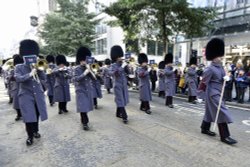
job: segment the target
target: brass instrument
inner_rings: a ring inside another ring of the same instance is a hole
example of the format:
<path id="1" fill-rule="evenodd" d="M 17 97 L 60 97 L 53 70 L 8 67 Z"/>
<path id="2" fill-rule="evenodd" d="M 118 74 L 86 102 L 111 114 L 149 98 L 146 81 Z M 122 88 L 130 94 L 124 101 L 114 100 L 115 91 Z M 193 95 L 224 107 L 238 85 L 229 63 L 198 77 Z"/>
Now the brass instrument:
<path id="1" fill-rule="evenodd" d="M 36 69 L 42 71 L 44 71 L 48 69 L 49 67 L 47 61 L 44 59 L 38 59 L 36 64 L 31 64 L 31 68 Z M 33 77 L 35 81 L 36 80 L 39 84 L 40 82 L 39 78 L 37 74 L 36 73 Z"/>
<path id="2" fill-rule="evenodd" d="M 48 69 L 49 68 L 48 63 L 45 59 L 38 59 L 37 63 L 34 65 L 35 68 L 41 71 L 44 71 Z"/>
<path id="3" fill-rule="evenodd" d="M 90 65 L 90 69 L 95 73 L 93 74 L 97 74 L 100 68 L 99 64 L 98 63 L 94 63 Z"/>
<path id="4" fill-rule="evenodd" d="M 3 70 L 6 71 L 11 70 L 9 69 L 14 69 L 14 59 L 10 59 L 4 63 L 2 67 Z"/>
<path id="5" fill-rule="evenodd" d="M 150 64 L 150 67 L 155 69 L 158 68 L 158 64 L 154 63 L 155 64 Z"/>

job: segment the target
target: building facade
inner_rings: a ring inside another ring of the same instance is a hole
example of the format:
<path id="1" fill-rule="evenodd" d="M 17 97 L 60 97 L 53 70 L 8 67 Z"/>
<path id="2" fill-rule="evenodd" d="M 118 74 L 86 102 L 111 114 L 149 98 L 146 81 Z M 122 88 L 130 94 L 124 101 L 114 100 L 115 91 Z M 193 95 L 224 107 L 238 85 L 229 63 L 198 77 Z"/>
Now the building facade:
<path id="1" fill-rule="evenodd" d="M 214 22 L 214 28 L 207 37 L 193 39 L 193 45 L 192 49 L 197 50 L 197 57 L 200 63 L 207 63 L 204 56 L 205 51 L 205 47 L 207 43 L 211 38 L 216 37 L 223 38 L 225 42 L 226 47 L 225 48 L 225 57 L 224 62 L 234 63 L 241 62 L 245 64 L 250 57 L 250 0 L 208 0 L 205 6 L 220 7 L 219 12 L 218 18 Z M 190 51 L 191 41 L 188 39 L 183 39 L 176 42 L 174 49 L 174 54 L 178 61 L 179 61 L 183 64 L 189 63 L 190 55 Z"/>

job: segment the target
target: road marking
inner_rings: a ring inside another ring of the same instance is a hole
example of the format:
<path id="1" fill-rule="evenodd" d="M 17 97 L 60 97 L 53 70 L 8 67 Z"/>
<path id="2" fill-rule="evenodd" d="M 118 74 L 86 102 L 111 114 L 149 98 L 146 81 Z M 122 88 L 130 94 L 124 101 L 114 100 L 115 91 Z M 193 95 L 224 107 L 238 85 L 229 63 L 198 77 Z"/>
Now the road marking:
<path id="1" fill-rule="evenodd" d="M 250 120 L 243 120 L 242 123 L 248 126 L 250 126 Z"/>

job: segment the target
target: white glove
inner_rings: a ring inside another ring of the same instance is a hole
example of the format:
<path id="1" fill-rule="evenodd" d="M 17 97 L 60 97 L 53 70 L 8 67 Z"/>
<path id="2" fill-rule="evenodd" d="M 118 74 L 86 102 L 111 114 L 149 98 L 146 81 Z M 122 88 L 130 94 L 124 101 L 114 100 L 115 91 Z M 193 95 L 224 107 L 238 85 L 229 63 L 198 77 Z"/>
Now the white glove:
<path id="1" fill-rule="evenodd" d="M 59 68 L 59 71 L 63 71 L 65 69 L 63 68 Z"/>
<path id="2" fill-rule="evenodd" d="M 37 70 L 36 69 L 32 69 L 29 75 L 32 76 L 36 75 L 37 74 Z"/>
<path id="3" fill-rule="evenodd" d="M 124 68 L 125 68 L 125 67 L 127 64 L 123 62 L 121 67 Z"/>
<path id="4" fill-rule="evenodd" d="M 230 77 L 229 76 L 225 76 L 222 78 L 226 81 L 230 81 Z"/>
<path id="5" fill-rule="evenodd" d="M 88 69 L 86 69 L 83 74 L 85 76 L 91 71 Z"/>

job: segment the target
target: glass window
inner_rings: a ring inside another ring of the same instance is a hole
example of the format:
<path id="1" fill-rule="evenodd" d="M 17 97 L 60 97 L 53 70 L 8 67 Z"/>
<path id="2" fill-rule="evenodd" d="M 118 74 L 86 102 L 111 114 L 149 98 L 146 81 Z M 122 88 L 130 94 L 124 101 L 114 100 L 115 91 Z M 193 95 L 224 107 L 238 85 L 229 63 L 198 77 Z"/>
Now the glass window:
<path id="1" fill-rule="evenodd" d="M 96 43 L 96 54 L 99 55 L 103 54 L 107 54 L 107 39 L 105 38 L 106 39 L 97 40 Z"/>

